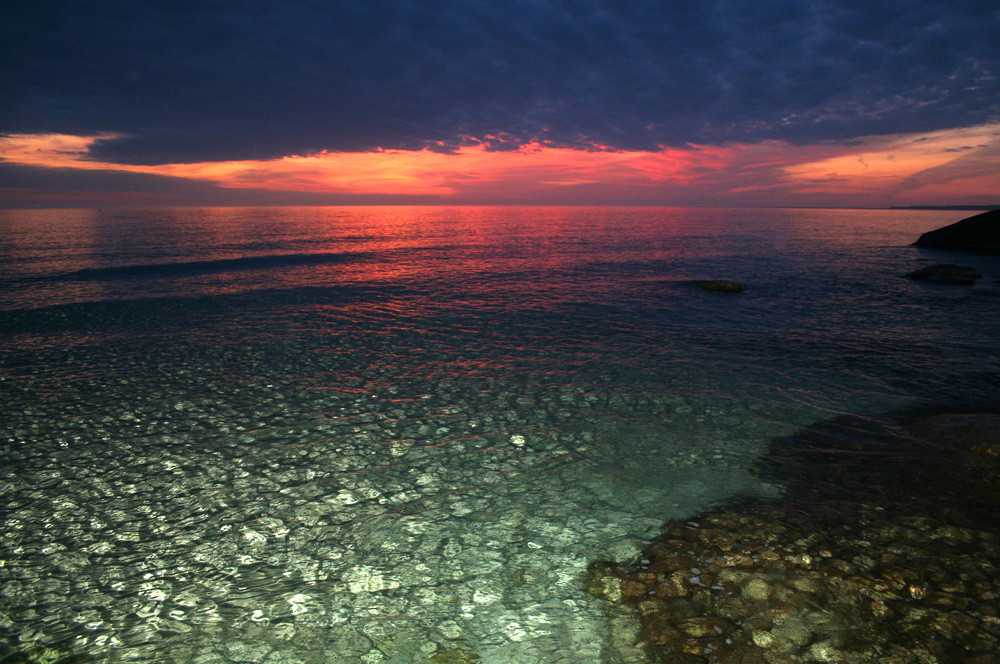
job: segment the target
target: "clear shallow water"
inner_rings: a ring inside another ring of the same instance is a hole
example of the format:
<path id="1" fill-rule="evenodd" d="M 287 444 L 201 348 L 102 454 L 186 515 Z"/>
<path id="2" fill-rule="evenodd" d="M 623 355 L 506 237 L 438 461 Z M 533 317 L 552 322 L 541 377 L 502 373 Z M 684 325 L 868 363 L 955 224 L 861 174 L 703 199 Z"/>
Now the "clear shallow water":
<path id="1" fill-rule="evenodd" d="M 922 400 L 970 402 L 994 397 L 982 376 L 997 374 L 1000 312 L 996 258 L 961 256 L 986 276 L 975 288 L 934 287 L 900 278 L 919 265 L 956 259 L 908 246 L 919 233 L 966 216 L 962 212 L 564 208 L 415 208 L 0 211 L 0 494 L 2 501 L 0 632 L 8 653 L 45 643 L 112 662 L 421 662 L 473 652 L 484 662 L 604 662 L 611 625 L 598 601 L 582 592 L 580 576 L 591 559 L 633 557 L 666 518 L 686 517 L 734 495 L 776 495 L 782 488 L 758 479 L 751 466 L 770 440 L 836 415 L 880 413 Z M 703 292 L 685 281 L 700 278 L 737 278 L 749 288 L 739 297 Z"/>

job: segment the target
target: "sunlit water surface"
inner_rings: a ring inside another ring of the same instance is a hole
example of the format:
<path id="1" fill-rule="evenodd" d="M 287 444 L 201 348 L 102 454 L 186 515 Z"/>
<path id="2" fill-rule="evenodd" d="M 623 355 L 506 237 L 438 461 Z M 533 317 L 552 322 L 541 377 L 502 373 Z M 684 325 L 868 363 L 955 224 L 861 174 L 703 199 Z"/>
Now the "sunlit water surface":
<path id="1" fill-rule="evenodd" d="M 996 258 L 962 257 L 986 276 L 973 288 L 928 286 L 900 277 L 921 264 L 953 260 L 908 246 L 921 232 L 965 216 L 959 212 L 893 211 L 385 207 L 335 208 L 0 211 L 0 577 L 0 653 L 90 654 L 97 661 L 229 663 L 606 662 L 610 623 L 599 601 L 582 591 L 580 576 L 591 559 L 634 557 L 666 518 L 685 518 L 735 495 L 777 496 L 782 488 L 759 478 L 752 465 L 771 439 L 842 413 L 880 413 L 924 399 L 986 399 L 981 378 L 1000 369 Z M 688 281 L 706 278 L 737 279 L 748 285 L 741 296 L 704 292 Z"/>

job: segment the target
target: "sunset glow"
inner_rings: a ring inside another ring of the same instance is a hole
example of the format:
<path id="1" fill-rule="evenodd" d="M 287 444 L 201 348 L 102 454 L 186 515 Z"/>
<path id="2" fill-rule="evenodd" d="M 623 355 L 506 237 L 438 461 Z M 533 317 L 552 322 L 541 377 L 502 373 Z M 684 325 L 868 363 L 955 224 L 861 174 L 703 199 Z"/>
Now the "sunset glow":
<path id="1" fill-rule="evenodd" d="M 965 198 L 987 197 L 1000 190 L 999 123 L 970 128 L 867 138 L 847 145 L 827 143 L 800 145 L 777 141 L 719 146 L 692 146 L 646 151 L 567 148 L 534 142 L 513 150 L 491 150 L 487 141 L 470 143 L 453 151 L 383 149 L 364 152 L 321 152 L 270 159 L 139 165 L 95 160 L 89 154 L 97 142 L 117 140 L 120 134 L 11 134 L 0 137 L 0 162 L 38 168 L 133 173 L 205 182 L 221 188 L 350 196 L 371 195 L 423 197 L 444 202 L 571 202 L 574 196 L 585 202 L 619 201 L 633 197 L 637 203 L 687 201 L 694 194 L 711 190 L 719 201 L 737 203 L 765 195 L 792 202 L 818 198 L 863 205 L 903 204 L 934 196 L 942 178 Z"/>

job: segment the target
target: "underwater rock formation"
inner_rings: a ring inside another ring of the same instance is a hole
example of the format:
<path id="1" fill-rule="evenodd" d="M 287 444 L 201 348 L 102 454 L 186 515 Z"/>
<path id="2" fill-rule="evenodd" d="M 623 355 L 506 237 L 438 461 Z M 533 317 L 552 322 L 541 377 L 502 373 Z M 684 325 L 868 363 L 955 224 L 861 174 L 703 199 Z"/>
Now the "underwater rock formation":
<path id="1" fill-rule="evenodd" d="M 692 522 L 672 522 L 644 554 L 644 562 L 630 568 L 597 564 L 591 567 L 588 588 L 597 595 L 635 607 L 640 614 L 641 636 L 655 662 L 716 662 L 721 664 L 759 662 L 991 662 L 992 653 L 1000 652 L 1000 621 L 996 609 L 1000 594 L 998 538 L 992 533 L 955 527 L 933 519 L 916 517 L 890 518 L 880 506 L 862 505 L 856 514 L 857 520 L 817 529 L 805 522 L 790 524 L 782 506 L 758 504 L 715 510 Z"/>
<path id="2" fill-rule="evenodd" d="M 712 510 L 693 520 L 670 521 L 634 564 L 592 563 L 585 580 L 588 592 L 608 600 L 610 611 L 633 610 L 641 623 L 640 638 L 653 662 L 718 664 L 962 662 L 980 664 L 995 662 L 1000 646 L 1000 470 L 1000 414 L 947 412 L 877 420 L 844 417 L 820 423 L 791 438 L 775 441 L 763 466 L 764 472 L 787 478 L 787 495 L 778 502 L 743 501 Z"/>

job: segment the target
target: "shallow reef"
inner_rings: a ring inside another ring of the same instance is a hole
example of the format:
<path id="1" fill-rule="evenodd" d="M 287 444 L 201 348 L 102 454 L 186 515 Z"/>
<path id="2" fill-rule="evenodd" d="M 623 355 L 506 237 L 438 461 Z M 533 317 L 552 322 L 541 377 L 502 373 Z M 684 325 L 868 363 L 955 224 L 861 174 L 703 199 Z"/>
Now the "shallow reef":
<path id="1" fill-rule="evenodd" d="M 653 662 L 732 664 L 777 664 L 791 662 L 882 663 L 986 663 L 1000 661 L 1000 524 L 996 510 L 1000 490 L 1000 416 L 989 412 L 919 410 L 886 418 L 838 417 L 774 442 L 762 465 L 762 473 L 787 479 L 787 492 L 779 501 L 743 500 L 708 511 L 693 520 L 671 520 L 635 563 L 594 562 L 585 581 L 589 592 L 606 599 L 610 613 L 635 612 L 641 625 L 638 637 Z"/>

